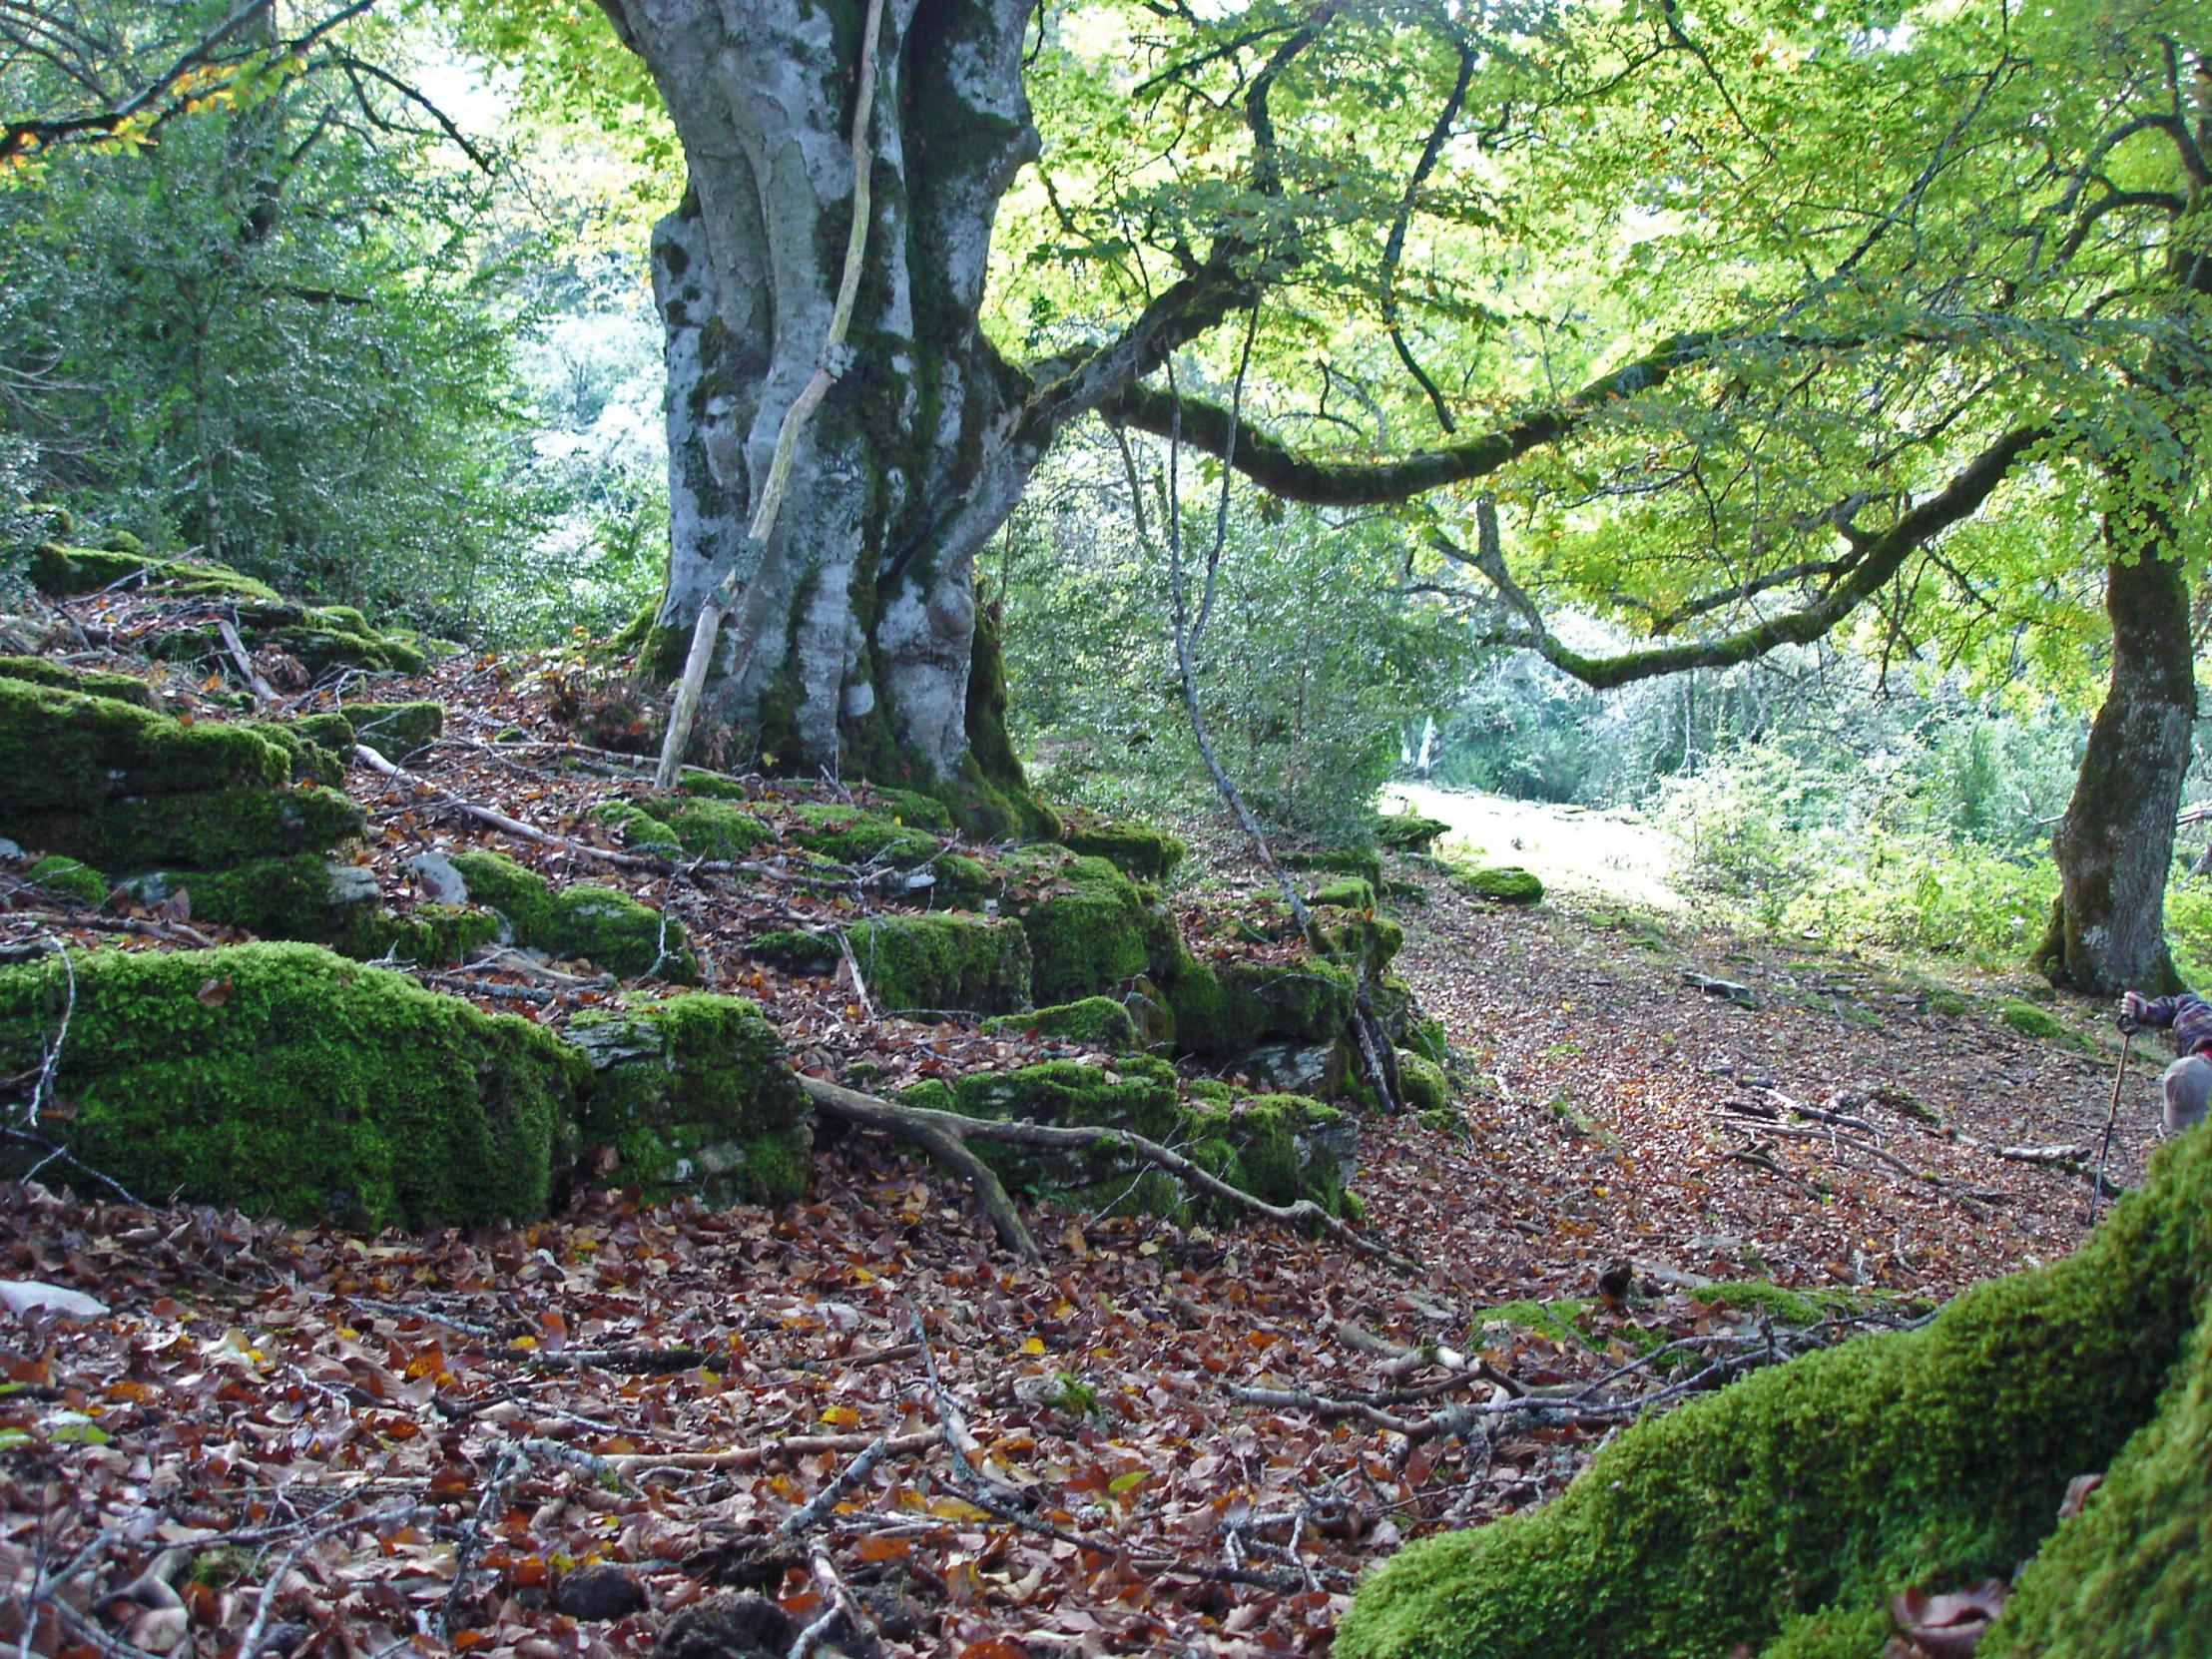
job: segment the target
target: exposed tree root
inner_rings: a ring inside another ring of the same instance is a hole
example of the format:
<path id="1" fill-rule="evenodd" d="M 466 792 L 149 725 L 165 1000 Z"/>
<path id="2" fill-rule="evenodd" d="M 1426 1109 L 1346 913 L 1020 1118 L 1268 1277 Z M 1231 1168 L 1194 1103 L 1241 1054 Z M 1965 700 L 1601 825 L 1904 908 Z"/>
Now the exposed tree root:
<path id="1" fill-rule="evenodd" d="M 843 1120 L 887 1132 L 921 1145 L 970 1182 L 1006 1246 L 1033 1263 L 1043 1259 L 998 1178 L 965 1143 L 971 1139 L 1064 1149 L 1110 1146 L 1131 1152 L 1199 1191 L 1235 1203 L 1286 1226 L 1314 1225 L 1343 1244 L 1411 1275 L 1425 1271 L 1417 1261 L 1364 1237 L 1308 1199 L 1286 1207 L 1270 1204 L 1225 1182 L 1169 1148 L 1125 1130 L 1099 1127 L 1069 1127 L 980 1119 L 894 1103 L 802 1074 L 796 1080 L 819 1110 Z"/>

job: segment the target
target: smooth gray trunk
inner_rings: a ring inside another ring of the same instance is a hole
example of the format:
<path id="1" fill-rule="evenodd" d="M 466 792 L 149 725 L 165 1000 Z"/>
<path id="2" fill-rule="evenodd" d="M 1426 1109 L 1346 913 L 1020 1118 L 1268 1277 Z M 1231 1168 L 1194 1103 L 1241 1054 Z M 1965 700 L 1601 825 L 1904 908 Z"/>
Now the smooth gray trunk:
<path id="1" fill-rule="evenodd" d="M 878 42 L 869 249 L 851 332 L 852 362 L 801 436 L 783 509 L 765 549 L 748 549 L 744 535 L 786 411 L 816 369 L 835 299 L 853 192 L 849 134 L 862 6 L 788 0 L 601 0 L 623 38 L 649 65 L 687 152 L 692 190 L 654 237 L 653 282 L 666 329 L 672 537 L 669 583 L 658 624 L 686 642 L 705 595 L 734 569 L 744 596 L 725 629 L 694 746 L 721 757 L 807 771 L 848 762 L 872 773 L 952 774 L 969 751 L 965 708 L 975 629 L 972 556 L 1015 504 L 1044 443 L 1021 432 L 1023 377 L 999 360 L 977 323 L 997 200 L 1038 144 L 1021 87 L 1020 48 L 1032 0 L 889 0 Z"/>

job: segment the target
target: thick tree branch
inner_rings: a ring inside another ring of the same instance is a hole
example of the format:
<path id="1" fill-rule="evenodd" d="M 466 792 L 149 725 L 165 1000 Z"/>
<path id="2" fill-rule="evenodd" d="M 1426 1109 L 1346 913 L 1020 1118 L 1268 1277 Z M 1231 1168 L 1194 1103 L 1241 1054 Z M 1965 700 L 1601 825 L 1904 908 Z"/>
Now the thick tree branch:
<path id="1" fill-rule="evenodd" d="M 1468 552 L 1439 535 L 1431 538 L 1437 551 L 1480 571 L 1522 620 L 1526 631 L 1498 641 L 1535 650 L 1549 662 L 1593 689 L 1602 690 L 1691 669 L 1730 667 L 1759 657 L 1783 645 L 1810 643 L 1823 637 L 1897 575 L 1914 553 L 1935 536 L 1975 512 L 2002 481 L 2014 463 L 2050 435 L 2043 427 L 2022 427 L 2004 433 L 1959 470 L 1944 489 L 1906 513 L 1893 527 L 1870 540 L 1848 578 L 1805 607 L 1718 638 L 1597 657 L 1573 651 L 1551 635 L 1534 600 L 1516 582 L 1495 550 Z"/>
<path id="2" fill-rule="evenodd" d="M 1640 358 L 1596 379 L 1562 404 L 1534 411 L 1510 425 L 1453 444 L 1388 461 L 1369 462 L 1314 460 L 1299 454 L 1273 436 L 1239 420 L 1233 443 L 1231 416 L 1217 405 L 1186 397 L 1180 399 L 1181 440 L 1218 458 L 1233 454 L 1235 468 L 1277 497 L 1318 505 L 1351 506 L 1399 503 L 1425 491 L 1491 474 L 1523 454 L 1565 436 L 1608 403 L 1660 385 L 1674 370 L 1703 358 L 1718 335 L 1677 334 Z M 1099 411 L 1109 420 L 1165 437 L 1178 423 L 1176 397 L 1133 382 L 1117 395 L 1099 402 Z"/>
<path id="3" fill-rule="evenodd" d="M 1419 192 L 1434 167 L 1463 106 L 1479 55 L 1463 40 L 1456 45 L 1459 63 L 1456 79 L 1408 181 L 1385 244 L 1380 272 L 1380 294 L 1382 320 L 1401 363 L 1430 400 L 1440 427 L 1447 436 L 1456 433 L 1456 426 L 1442 392 L 1417 362 L 1404 340 L 1400 323 L 1395 284 L 1404 243 Z"/>

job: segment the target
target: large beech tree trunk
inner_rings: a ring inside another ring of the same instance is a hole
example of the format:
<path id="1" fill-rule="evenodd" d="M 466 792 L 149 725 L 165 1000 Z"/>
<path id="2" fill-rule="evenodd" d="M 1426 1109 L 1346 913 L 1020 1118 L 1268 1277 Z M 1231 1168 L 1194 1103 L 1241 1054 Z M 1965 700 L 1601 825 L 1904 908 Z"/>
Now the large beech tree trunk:
<path id="1" fill-rule="evenodd" d="M 764 548 L 745 535 L 786 411 L 818 367 L 841 273 L 854 189 L 849 143 L 863 7 L 846 0 L 601 0 L 622 38 L 649 65 L 688 155 L 691 191 L 654 237 L 652 276 L 666 331 L 672 525 L 670 579 L 658 621 L 678 661 L 706 595 L 732 571 L 742 599 L 724 628 L 694 744 L 724 757 L 806 772 L 839 765 L 877 777 L 973 773 L 967 715 L 976 624 L 972 556 L 1012 508 L 1052 433 L 1022 422 L 1029 377 L 1000 360 L 977 322 L 996 203 L 1039 144 L 1022 90 L 1020 51 L 1032 0 L 888 0 L 877 42 L 869 237 L 845 367 L 801 436 L 781 514 Z"/>
<path id="2" fill-rule="evenodd" d="M 2107 521 L 2106 607 L 2112 628 L 2111 677 L 2106 698 L 2093 722 L 2070 804 L 2052 838 L 2062 887 L 2034 964 L 2060 987 L 2106 996 L 2131 988 L 2160 994 L 2181 988 L 2163 933 L 2163 899 L 2173 855 L 2175 824 L 2196 710 L 2188 596 L 2170 525 L 2155 509 L 2143 524 L 2124 534 Z"/>

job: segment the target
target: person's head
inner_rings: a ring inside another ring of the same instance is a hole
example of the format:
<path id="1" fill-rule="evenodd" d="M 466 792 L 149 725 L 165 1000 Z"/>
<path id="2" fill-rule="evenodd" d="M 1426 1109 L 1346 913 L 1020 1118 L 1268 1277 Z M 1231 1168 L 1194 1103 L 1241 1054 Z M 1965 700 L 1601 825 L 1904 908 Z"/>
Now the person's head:
<path id="1" fill-rule="evenodd" d="M 2192 1127 L 2206 1117 L 2208 1106 L 2212 1101 L 2212 1063 L 2201 1056 L 2193 1055 L 2176 1061 L 2165 1070 L 2161 1081 L 2164 1098 L 2163 1120 L 2165 1131 L 2170 1135 Z"/>

